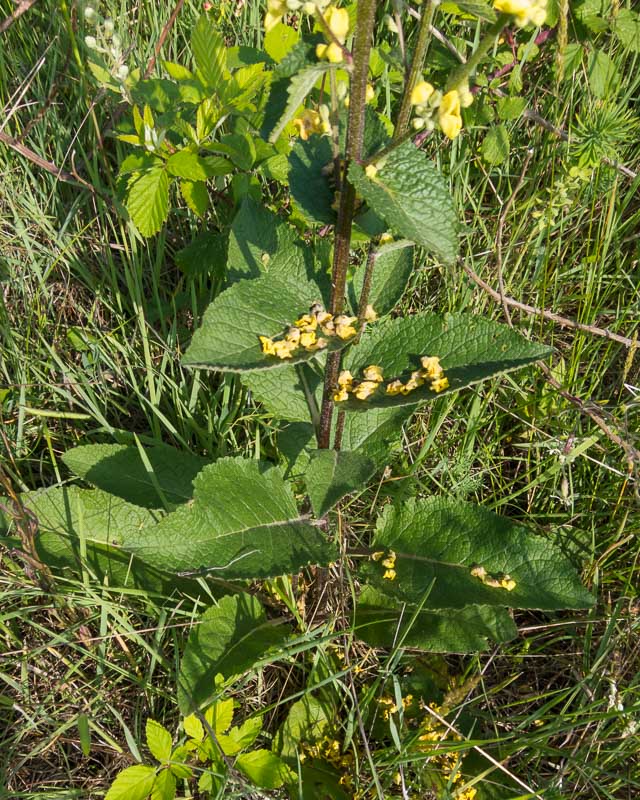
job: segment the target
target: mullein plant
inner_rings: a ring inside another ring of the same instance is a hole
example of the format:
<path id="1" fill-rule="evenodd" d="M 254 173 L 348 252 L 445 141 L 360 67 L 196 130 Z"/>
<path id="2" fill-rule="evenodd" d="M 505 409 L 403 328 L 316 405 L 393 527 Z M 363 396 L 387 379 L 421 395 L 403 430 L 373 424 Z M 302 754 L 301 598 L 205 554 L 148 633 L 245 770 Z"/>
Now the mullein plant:
<path id="1" fill-rule="evenodd" d="M 110 586 L 119 580 L 163 587 L 208 580 L 228 594 L 204 612 L 189 638 L 179 666 L 177 701 L 183 716 L 197 715 L 207 738 L 212 727 L 203 714 L 242 674 L 298 648 L 310 630 L 295 594 L 296 576 L 312 565 L 325 567 L 347 614 L 333 622 L 337 630 L 377 647 L 392 646 L 442 652 L 475 652 L 518 635 L 510 609 L 584 609 L 594 602 L 568 560 L 545 537 L 476 505 L 445 496 L 418 497 L 385 505 L 364 544 L 353 542 L 336 509 L 346 495 L 362 491 L 387 465 L 391 448 L 412 411 L 425 404 L 548 357 L 552 349 L 490 319 L 470 314 L 397 313 L 397 305 L 413 272 L 417 247 L 442 263 L 455 265 L 458 255 L 458 221 L 447 183 L 420 146 L 427 132 L 440 133 L 442 148 L 464 133 L 463 110 L 474 100 L 469 84 L 506 25 L 540 25 L 545 14 L 542 0 L 495 0 L 492 18 L 472 54 L 445 79 L 437 78 L 428 61 L 430 33 L 438 3 L 427 0 L 413 34 L 412 58 L 391 125 L 376 112 L 368 65 L 380 3 L 364 0 L 357 2 L 355 26 L 345 8 L 333 3 L 269 0 L 264 24 L 269 35 L 291 15 L 315 28 L 268 74 L 264 59 L 229 68 L 225 44 L 205 18 L 197 23 L 192 44 L 197 66 L 189 72 L 178 127 L 131 166 L 146 192 L 135 197 L 140 219 L 154 187 L 168 191 L 168 175 L 177 176 L 192 193 L 228 160 L 253 164 L 272 147 L 289 162 L 285 183 L 297 212 L 298 229 L 249 195 L 241 199 L 223 248 L 227 261 L 224 287 L 205 311 L 181 361 L 192 369 L 235 374 L 278 422 L 281 463 L 240 457 L 203 459 L 162 446 L 88 445 L 65 454 L 66 465 L 94 489 L 67 484 L 24 499 L 40 519 L 39 554 L 44 561 L 73 565 L 81 551 L 97 575 L 108 570 Z M 357 796 L 357 774 L 339 775 L 352 761 L 334 752 L 333 738 L 306 750 L 291 740 L 294 721 L 289 719 L 287 733 L 274 739 L 268 776 L 247 758 L 237 768 L 263 789 L 286 785 L 294 798 L 301 783 L 330 780 L 329 796 Z M 433 757 L 457 797 L 474 798 L 479 777 L 468 783 L 464 759 Z M 277 625 L 267 617 L 259 598 L 276 595 L 287 611 Z M 157 130 L 151 109 L 144 108 L 133 143 L 144 149 L 143 129 Z M 417 736 L 418 749 L 431 747 L 440 730 L 428 723 Z M 222 751 L 216 780 L 234 772 L 234 755 Z M 367 242 L 364 263 L 356 266 L 361 241 Z M 296 704 L 294 715 L 321 718 Z M 324 762 L 323 770 L 310 767 L 311 756 Z M 168 65 L 179 82 L 186 70 Z M 220 126 L 232 124 L 231 130 L 218 139 Z"/>

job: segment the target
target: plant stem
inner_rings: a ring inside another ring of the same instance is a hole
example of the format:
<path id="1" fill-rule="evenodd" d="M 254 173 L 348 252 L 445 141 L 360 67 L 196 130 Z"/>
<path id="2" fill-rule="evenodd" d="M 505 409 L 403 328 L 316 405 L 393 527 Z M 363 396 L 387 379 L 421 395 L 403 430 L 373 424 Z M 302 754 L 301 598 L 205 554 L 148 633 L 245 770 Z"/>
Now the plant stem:
<path id="1" fill-rule="evenodd" d="M 494 23 L 490 26 L 474 52 L 466 63 L 460 65 L 450 76 L 447 82 L 446 91 L 449 91 L 466 82 L 471 74 L 482 60 L 493 45 L 503 29 L 511 19 L 511 15 L 507 14 L 500 14 Z"/>
<path id="2" fill-rule="evenodd" d="M 421 16 L 419 31 L 409 74 L 406 84 L 394 132 L 394 142 L 404 135 L 409 127 L 412 107 L 411 102 L 411 92 L 422 74 L 426 55 L 431 36 L 430 30 L 433 19 L 435 8 L 434 0 L 429 0 Z"/>
<path id="3" fill-rule="evenodd" d="M 346 147 L 340 205 L 336 227 L 332 276 L 331 313 L 335 316 L 343 312 L 347 271 L 350 253 L 351 232 L 355 210 L 356 190 L 346 178 L 349 163 L 353 160 L 360 160 L 364 135 L 366 95 L 369 57 L 377 0 L 359 0 L 353 55 L 353 66 L 350 85 L 350 97 Z M 333 404 L 332 394 L 337 381 L 340 365 L 340 352 L 328 353 L 327 359 L 318 440 L 318 448 L 329 449 Z"/>

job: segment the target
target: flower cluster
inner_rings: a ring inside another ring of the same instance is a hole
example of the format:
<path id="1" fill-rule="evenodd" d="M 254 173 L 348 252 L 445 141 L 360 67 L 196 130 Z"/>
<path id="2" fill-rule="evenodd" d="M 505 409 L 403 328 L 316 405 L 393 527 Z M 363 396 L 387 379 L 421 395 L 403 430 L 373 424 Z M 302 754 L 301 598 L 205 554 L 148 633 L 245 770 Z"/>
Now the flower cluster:
<path id="1" fill-rule="evenodd" d="M 296 12 L 301 11 L 306 14 L 310 15 L 314 15 L 317 11 L 322 12 L 329 4 L 331 0 L 310 0 L 307 2 L 301 2 L 301 0 L 267 0 L 267 12 L 264 22 L 265 30 L 268 32 L 279 23 L 288 12 Z"/>
<path id="2" fill-rule="evenodd" d="M 510 591 L 516 588 L 517 584 L 508 574 L 504 574 L 500 577 L 495 577 L 489 574 L 483 566 L 477 565 L 471 568 L 470 574 L 474 577 L 478 578 L 485 585 L 494 588 L 501 588 Z"/>
<path id="3" fill-rule="evenodd" d="M 462 737 L 448 729 L 433 716 L 428 715 L 420 727 L 421 733 L 418 738 L 421 750 L 438 750 L 439 745 L 449 738 L 457 742 L 462 741 Z M 457 784 L 461 783 L 464 779 L 460 768 L 463 757 L 459 752 L 436 752 L 428 759 L 432 765 L 441 771 L 442 776 L 448 783 Z M 454 795 L 459 800 L 474 800 L 478 791 L 472 787 L 468 787 Z M 428 707 L 441 716 L 446 713 L 446 710 L 431 702 Z"/>
<path id="4" fill-rule="evenodd" d="M 385 551 L 376 551 L 371 556 L 372 561 L 380 561 L 381 565 L 386 569 L 383 575 L 383 579 L 390 580 L 395 580 L 397 574 L 395 568 L 396 554 L 393 550 L 389 550 L 385 555 Z"/>
<path id="5" fill-rule="evenodd" d="M 357 331 L 354 325 L 358 318 L 345 315 L 334 316 L 325 310 L 321 303 L 313 303 L 308 314 L 304 314 L 289 327 L 282 337 L 276 339 L 264 336 L 259 336 L 262 352 L 283 359 L 289 359 L 300 347 L 309 353 L 326 348 L 328 344 L 328 339 L 323 337 L 337 337 L 343 340 L 347 340 L 355 336 Z"/>
<path id="6" fill-rule="evenodd" d="M 301 116 L 293 120 L 293 124 L 298 130 L 298 135 L 303 141 L 307 141 L 312 134 L 331 134 L 331 126 L 329 118 L 329 108 L 325 105 L 321 105 L 318 111 L 307 109 L 303 111 Z"/>
<path id="7" fill-rule="evenodd" d="M 439 358 L 435 356 L 422 356 L 421 361 L 421 369 L 413 371 L 406 382 L 396 379 L 389 382 L 384 387 L 386 395 L 393 396 L 400 394 L 407 395 L 424 384 L 429 383 L 429 388 L 436 393 L 442 392 L 449 387 L 449 382 L 443 371 Z M 362 370 L 362 379 L 357 381 L 349 370 L 344 370 L 339 374 L 338 383 L 333 396 L 334 402 L 343 402 L 349 399 L 350 394 L 358 400 L 365 400 L 372 396 L 384 383 L 383 371 L 379 365 L 372 364 Z M 372 321 L 370 317 L 366 317 L 367 321 Z"/>
<path id="8" fill-rule="evenodd" d="M 319 59 L 326 60 L 332 63 L 340 63 L 344 60 L 342 46 L 345 42 L 349 31 L 349 15 L 346 9 L 330 5 L 324 13 L 324 19 L 327 24 L 332 36 L 327 44 L 318 44 L 316 47 L 316 54 Z"/>
<path id="9" fill-rule="evenodd" d="M 111 75 L 119 81 L 125 81 L 129 75 L 129 68 L 124 62 L 124 56 L 122 40 L 115 28 L 114 20 L 110 18 L 103 19 L 93 7 L 87 6 L 84 10 L 84 18 L 87 23 L 95 27 L 95 35 L 86 35 L 84 41 L 87 48 L 104 56 L 106 61 L 109 65 Z"/>
<path id="10" fill-rule="evenodd" d="M 459 134 L 462 128 L 461 108 L 470 106 L 473 101 L 473 97 L 467 84 L 461 85 L 445 94 L 436 89 L 426 81 L 422 80 L 415 85 L 411 93 L 411 102 L 414 107 L 414 117 L 412 123 L 414 129 L 431 131 L 438 125 L 444 134 L 451 139 L 455 139 Z"/>
<path id="11" fill-rule="evenodd" d="M 449 382 L 440 363 L 440 359 L 436 356 L 423 356 L 421 359 L 421 369 L 412 372 L 410 378 L 404 383 L 397 379 L 388 383 L 385 390 L 386 394 L 392 396 L 400 394 L 407 395 L 427 382 L 429 382 L 429 388 L 436 393 L 440 393 L 449 387 Z"/>
<path id="12" fill-rule="evenodd" d="M 503 13 L 512 14 L 515 18 L 515 24 L 519 27 L 524 27 L 530 23 L 532 23 L 537 26 L 542 26 L 546 20 L 547 8 L 547 0 L 494 0 L 493 6 L 495 10 Z"/>
<path id="13" fill-rule="evenodd" d="M 382 708 L 383 719 L 388 721 L 391 715 L 398 712 L 399 708 L 394 699 L 388 696 L 385 696 L 378 699 L 378 703 Z M 407 694 L 401 701 L 403 710 L 405 710 L 413 704 L 414 699 L 412 694 Z"/>

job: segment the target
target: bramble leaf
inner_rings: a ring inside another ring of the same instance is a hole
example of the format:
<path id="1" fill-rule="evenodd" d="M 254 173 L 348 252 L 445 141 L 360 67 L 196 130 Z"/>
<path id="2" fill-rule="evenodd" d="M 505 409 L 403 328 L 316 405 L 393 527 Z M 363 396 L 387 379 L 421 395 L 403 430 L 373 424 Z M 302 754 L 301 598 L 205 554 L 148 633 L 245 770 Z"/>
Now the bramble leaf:
<path id="1" fill-rule="evenodd" d="M 155 527 L 128 533 L 123 545 L 129 551 L 157 568 L 175 572 L 210 571 L 227 579 L 271 577 L 295 572 L 310 563 L 327 563 L 335 557 L 334 547 L 326 541 L 318 528 L 308 523 L 298 512 L 291 489 L 284 481 L 280 469 L 261 462 L 240 458 L 223 458 L 206 467 L 194 480 L 194 501 L 164 517 Z"/>
<path id="2" fill-rule="evenodd" d="M 207 609 L 191 632 L 181 661 L 178 683 L 178 703 L 182 714 L 187 715 L 207 704 L 215 692 L 215 675 L 222 674 L 226 679 L 247 671 L 271 650 L 281 644 L 288 634 L 288 630 L 277 627 L 267 619 L 260 602 L 250 594 L 224 596 L 218 604 Z"/>
<path id="3" fill-rule="evenodd" d="M 163 764 L 171 759 L 172 745 L 172 737 L 169 731 L 163 725 L 152 719 L 148 719 L 146 723 L 146 740 L 148 748 L 156 760 Z"/>
<path id="4" fill-rule="evenodd" d="M 458 251 L 457 221 L 452 199 L 444 179 L 427 156 L 410 142 L 405 142 L 383 159 L 377 173 L 372 177 L 367 176 L 363 167 L 353 161 L 349 168 L 349 179 L 370 207 L 403 237 L 423 246 L 447 263 L 454 262 Z"/>
<path id="5" fill-rule="evenodd" d="M 202 14 L 198 20 L 193 30 L 191 44 L 196 63 L 201 77 L 210 88 L 218 89 L 222 87 L 226 64 L 226 47 L 224 41 L 217 31 L 212 21 L 209 20 L 206 14 Z"/>
<path id="6" fill-rule="evenodd" d="M 581 584 L 572 565 L 548 539 L 531 534 L 522 526 L 475 505 L 453 499 L 436 497 L 423 500 L 413 500 L 400 507 L 388 506 L 378 519 L 373 550 L 395 552 L 395 579 L 384 579 L 385 566 L 379 561 L 370 561 L 363 565 L 362 572 L 377 589 L 398 600 L 418 604 L 427 596 L 424 608 L 455 609 L 472 605 L 551 610 L 571 608 L 582 609 L 592 606 L 593 598 Z M 511 590 L 491 585 L 471 573 L 476 567 L 484 570 L 488 579 L 498 581 L 508 575 L 515 583 Z"/>
<path id="7" fill-rule="evenodd" d="M 517 637 L 517 629 L 508 610 L 502 607 L 478 606 L 469 606 L 462 609 L 442 610 L 421 609 L 411 623 L 416 607 L 409 604 L 402 604 L 370 586 L 365 586 L 360 595 L 356 609 L 355 628 L 357 636 L 372 646 L 390 648 L 401 641 L 404 647 L 415 648 L 433 652 L 475 652 L 489 649 L 489 642 L 502 643 Z"/>
<path id="8" fill-rule="evenodd" d="M 149 800 L 174 800 L 176 792 L 176 777 L 171 769 L 164 769 L 157 774 L 151 795 Z"/>
<path id="9" fill-rule="evenodd" d="M 307 490 L 315 516 L 319 518 L 323 516 L 346 495 L 359 489 L 365 489 L 367 481 L 375 470 L 375 464 L 363 455 L 345 450 L 338 451 L 331 449 L 312 451 L 310 464 L 306 472 L 305 479 Z"/>
<path id="10" fill-rule="evenodd" d="M 239 755 L 235 763 L 235 767 L 257 786 L 264 789 L 275 789 L 296 778 L 295 773 L 277 756 L 269 750 L 261 749 Z"/>
<path id="11" fill-rule="evenodd" d="M 385 395 L 383 387 L 365 401 L 351 399 L 339 405 L 347 410 L 361 411 L 376 407 L 384 408 L 418 404 L 469 386 L 491 377 L 526 366 L 550 354 L 551 348 L 528 340 L 507 326 L 475 315 L 419 313 L 413 316 L 380 322 L 356 345 L 349 349 L 345 361 L 345 368 L 350 370 L 355 378 L 359 379 L 362 369 L 372 364 L 381 366 L 386 381 L 408 379 L 412 371 L 419 369 L 421 356 L 438 356 L 450 386 L 439 394 L 431 390 L 428 382 L 406 395 Z"/>
<path id="12" fill-rule="evenodd" d="M 126 206 L 133 222 L 141 234 L 146 237 L 150 237 L 160 230 L 168 215 L 169 197 L 169 178 L 166 170 L 162 167 L 151 169 L 143 173 L 134 173 L 129 181 L 127 195 Z"/>
<path id="13" fill-rule="evenodd" d="M 180 182 L 180 190 L 183 198 L 195 215 L 202 219 L 205 215 L 208 208 L 209 200 L 206 184 L 202 181 L 194 181 L 184 180 Z"/>
<path id="14" fill-rule="evenodd" d="M 139 764 L 127 768 L 118 774 L 105 796 L 105 800 L 146 800 L 151 792 L 156 778 L 155 768 Z"/>

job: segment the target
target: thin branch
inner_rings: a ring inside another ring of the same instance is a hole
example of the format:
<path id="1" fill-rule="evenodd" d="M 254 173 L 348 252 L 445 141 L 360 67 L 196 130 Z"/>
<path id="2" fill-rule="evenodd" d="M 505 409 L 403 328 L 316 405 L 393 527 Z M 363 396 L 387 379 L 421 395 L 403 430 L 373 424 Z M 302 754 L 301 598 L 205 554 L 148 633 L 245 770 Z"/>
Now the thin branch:
<path id="1" fill-rule="evenodd" d="M 0 34 L 4 33 L 14 22 L 34 5 L 39 0 L 21 0 L 11 15 L 0 22 Z"/>
<path id="2" fill-rule="evenodd" d="M 149 60 L 142 78 L 149 78 L 152 73 L 161 50 L 167 37 L 175 22 L 177 17 L 181 10 L 185 0 L 178 0 L 169 19 L 163 28 L 159 37 L 153 54 Z"/>

